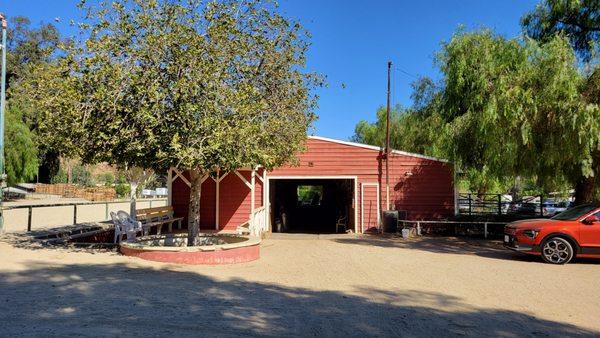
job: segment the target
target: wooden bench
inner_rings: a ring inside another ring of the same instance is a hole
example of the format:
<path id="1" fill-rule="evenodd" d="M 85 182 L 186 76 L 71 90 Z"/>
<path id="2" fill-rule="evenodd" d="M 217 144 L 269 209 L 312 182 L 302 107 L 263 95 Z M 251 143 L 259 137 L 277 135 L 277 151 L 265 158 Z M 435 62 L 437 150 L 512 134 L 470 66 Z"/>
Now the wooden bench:
<path id="1" fill-rule="evenodd" d="M 157 234 L 161 234 L 162 226 L 166 224 L 168 227 L 168 231 L 172 232 L 173 223 L 177 222 L 178 229 L 182 229 L 182 223 L 183 217 L 174 217 L 174 212 L 172 206 L 162 206 L 164 207 L 159 207 L 140 209 L 136 210 L 136 219 L 141 222 L 143 227 L 147 229 L 156 226 L 157 228 Z"/>

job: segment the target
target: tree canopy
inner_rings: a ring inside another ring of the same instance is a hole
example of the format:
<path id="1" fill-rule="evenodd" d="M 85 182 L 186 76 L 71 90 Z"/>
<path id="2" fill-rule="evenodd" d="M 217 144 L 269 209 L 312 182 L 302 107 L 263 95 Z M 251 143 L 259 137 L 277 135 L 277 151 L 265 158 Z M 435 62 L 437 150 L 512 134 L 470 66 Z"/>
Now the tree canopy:
<path id="1" fill-rule="evenodd" d="M 600 139 L 600 109 L 597 102 L 598 84 L 596 75 L 591 76 L 579 70 L 577 60 L 567 38 L 558 36 L 544 43 L 529 39 L 507 39 L 488 30 L 471 32 L 458 31 L 449 42 L 444 44 L 436 59 L 443 76 L 440 84 L 435 86 L 431 80 L 421 80 L 414 84 L 413 107 L 392 115 L 392 143 L 395 147 L 450 159 L 454 161 L 470 182 L 470 189 L 483 192 L 511 185 L 516 177 L 532 178 L 545 192 L 569 185 L 577 188 L 580 200 L 590 200 L 597 189 L 594 177 L 598 174 Z M 380 146 L 385 133 L 385 112 L 379 109 L 377 122 L 373 124 L 363 121 L 357 125 L 355 139 Z"/>
<path id="2" fill-rule="evenodd" d="M 127 168 L 133 167 L 150 168 L 162 171 L 170 167 L 190 170 L 192 186 L 190 200 L 190 231 L 189 244 L 193 246 L 199 226 L 200 183 L 203 175 L 259 166 L 269 169 L 293 160 L 293 156 L 304 147 L 307 130 L 315 119 L 313 111 L 317 100 L 310 89 L 321 84 L 321 76 L 304 71 L 306 52 L 309 46 L 307 32 L 297 23 L 280 16 L 274 3 L 256 0 L 224 1 L 174 0 L 170 1 L 117 0 L 93 6 L 82 5 L 88 15 L 82 26 L 84 39 L 67 47 L 65 55 L 22 85 L 27 93 L 36 94 L 35 107 L 45 114 L 40 128 L 52 132 L 56 141 L 67 143 L 67 149 L 87 163 L 106 162 Z M 46 89 L 40 86 L 47 81 Z"/>
<path id="3" fill-rule="evenodd" d="M 600 38 L 600 1 L 596 0 L 543 0 L 534 10 L 526 14 L 522 19 L 522 24 L 528 36 L 542 42 L 551 41 L 556 34 L 562 33 L 568 36 L 574 49 L 588 61 L 593 55 L 593 52 L 598 49 Z"/>

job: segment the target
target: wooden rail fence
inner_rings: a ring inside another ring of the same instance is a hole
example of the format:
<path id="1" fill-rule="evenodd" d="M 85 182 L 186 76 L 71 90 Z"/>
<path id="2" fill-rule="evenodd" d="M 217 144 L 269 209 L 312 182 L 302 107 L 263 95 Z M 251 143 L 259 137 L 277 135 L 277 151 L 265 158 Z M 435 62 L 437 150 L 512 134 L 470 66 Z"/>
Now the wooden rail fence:
<path id="1" fill-rule="evenodd" d="M 116 192 L 114 188 L 110 187 L 81 187 L 71 184 L 44 184 L 38 183 L 35 187 L 36 193 L 62 196 L 68 198 L 80 198 L 92 201 L 110 201 L 116 199 Z"/>

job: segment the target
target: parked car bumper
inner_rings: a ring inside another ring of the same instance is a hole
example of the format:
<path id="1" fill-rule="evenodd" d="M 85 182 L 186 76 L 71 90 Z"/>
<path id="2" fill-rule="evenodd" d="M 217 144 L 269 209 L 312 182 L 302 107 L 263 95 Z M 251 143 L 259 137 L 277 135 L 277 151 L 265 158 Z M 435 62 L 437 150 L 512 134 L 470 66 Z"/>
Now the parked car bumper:
<path id="1" fill-rule="evenodd" d="M 524 253 L 533 254 L 540 254 L 539 246 L 525 243 L 520 243 L 517 237 L 513 235 L 505 234 L 504 239 L 504 247 L 511 250 Z"/>

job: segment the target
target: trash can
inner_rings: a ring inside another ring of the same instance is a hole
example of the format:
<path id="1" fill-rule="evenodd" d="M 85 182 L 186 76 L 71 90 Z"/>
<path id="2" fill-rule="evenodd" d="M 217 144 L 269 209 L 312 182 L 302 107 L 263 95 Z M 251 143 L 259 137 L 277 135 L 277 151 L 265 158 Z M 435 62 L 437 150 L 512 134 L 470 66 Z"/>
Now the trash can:
<path id="1" fill-rule="evenodd" d="M 388 210 L 383 212 L 383 231 L 386 233 L 396 233 L 398 230 L 398 224 L 399 214 L 397 210 Z"/>

